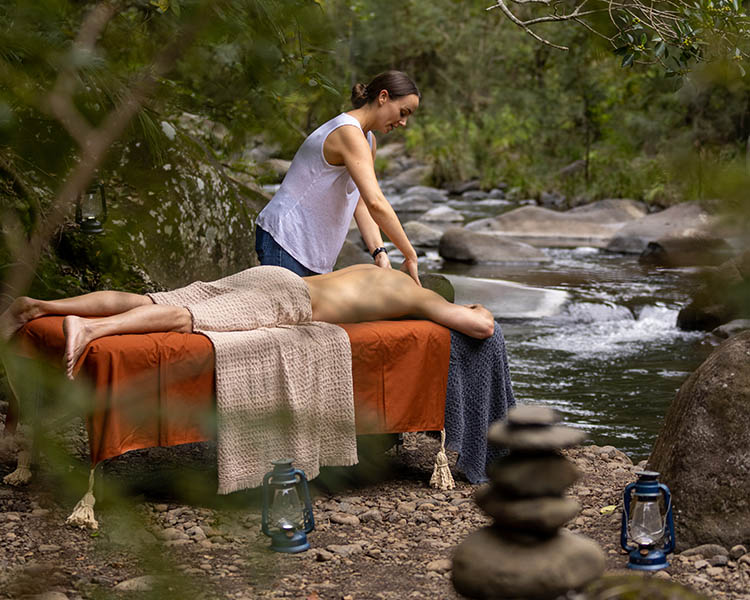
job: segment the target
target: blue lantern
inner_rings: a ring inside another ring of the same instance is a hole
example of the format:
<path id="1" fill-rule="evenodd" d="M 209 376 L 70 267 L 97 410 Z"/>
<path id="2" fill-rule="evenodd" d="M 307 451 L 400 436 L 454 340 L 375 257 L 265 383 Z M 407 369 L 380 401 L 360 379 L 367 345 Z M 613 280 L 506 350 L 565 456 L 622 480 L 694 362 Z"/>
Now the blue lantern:
<path id="1" fill-rule="evenodd" d="M 291 458 L 272 461 L 274 468 L 264 476 L 262 495 L 262 532 L 271 538 L 271 549 L 280 552 L 293 553 L 305 551 L 311 547 L 306 536 L 315 528 L 311 501 L 306 478 L 303 471 L 293 468 Z"/>
<path id="2" fill-rule="evenodd" d="M 627 485 L 624 491 L 624 505 L 621 529 L 621 547 L 629 553 L 628 568 L 640 570 L 654 571 L 669 567 L 666 555 L 674 551 L 675 545 L 674 526 L 670 492 L 667 486 L 658 482 L 659 473 L 651 471 L 637 472 L 638 480 Z"/>

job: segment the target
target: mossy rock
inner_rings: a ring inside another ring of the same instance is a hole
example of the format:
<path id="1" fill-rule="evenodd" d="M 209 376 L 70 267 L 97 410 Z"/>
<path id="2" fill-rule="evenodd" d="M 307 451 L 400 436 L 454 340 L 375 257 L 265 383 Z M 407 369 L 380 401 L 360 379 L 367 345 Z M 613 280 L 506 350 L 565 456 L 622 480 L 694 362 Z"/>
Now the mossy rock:
<path id="1" fill-rule="evenodd" d="M 455 291 L 453 286 L 449 280 L 442 275 L 431 273 L 428 273 L 420 275 L 420 281 L 423 287 L 431 290 L 437 293 L 447 300 L 452 303 L 455 301 Z"/>

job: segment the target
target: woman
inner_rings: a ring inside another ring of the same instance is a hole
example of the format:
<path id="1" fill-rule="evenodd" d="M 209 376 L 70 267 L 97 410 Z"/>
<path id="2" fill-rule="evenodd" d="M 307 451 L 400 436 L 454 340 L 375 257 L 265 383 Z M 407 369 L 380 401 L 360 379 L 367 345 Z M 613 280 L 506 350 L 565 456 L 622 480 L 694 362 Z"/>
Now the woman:
<path id="1" fill-rule="evenodd" d="M 372 131 L 387 132 L 406 125 L 409 117 L 418 107 L 421 96 L 417 87 L 407 75 L 398 71 L 388 71 L 378 75 L 366 86 L 357 83 L 352 90 L 353 110 L 339 115 L 316 129 L 304 142 L 296 154 L 279 190 L 257 218 L 256 249 L 261 264 L 283 266 L 302 276 L 331 272 L 343 244 L 353 215 L 376 266 L 390 268 L 380 231 L 384 232 L 405 257 L 403 268 L 418 285 L 417 256 L 392 208 L 381 191 L 374 170 L 376 142 Z"/>
<path id="2" fill-rule="evenodd" d="M 299 323 L 299 314 L 306 314 L 305 320 L 346 323 L 410 317 L 428 319 L 478 339 L 488 338 L 494 333 L 494 317 L 481 305 L 456 305 L 430 290 L 416 286 L 406 274 L 369 265 L 355 265 L 332 273 L 300 278 L 286 269 L 270 266 L 254 267 L 211 283 L 197 282 L 175 291 L 145 295 L 114 291 L 100 291 L 67 299 L 44 301 L 23 297 L 17 298 L 0 317 L 0 340 L 6 341 L 29 320 L 51 314 L 68 315 L 62 324 L 66 339 L 65 356 L 66 373 L 70 379 L 78 359 L 91 341 L 107 335 L 169 331 L 188 333 L 196 331 L 248 330 L 256 328 Z M 222 303 L 237 291 L 244 293 L 244 302 L 257 308 L 253 323 L 245 316 L 238 316 L 236 323 L 209 324 L 213 303 Z M 296 313 L 290 306 L 302 297 L 307 309 Z"/>

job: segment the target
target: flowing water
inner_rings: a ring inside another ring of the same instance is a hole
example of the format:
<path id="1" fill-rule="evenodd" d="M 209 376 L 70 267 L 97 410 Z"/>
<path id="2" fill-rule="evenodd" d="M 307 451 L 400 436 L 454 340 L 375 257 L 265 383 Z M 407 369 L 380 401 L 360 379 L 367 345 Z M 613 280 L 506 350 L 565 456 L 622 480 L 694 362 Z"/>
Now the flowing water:
<path id="1" fill-rule="evenodd" d="M 505 335 L 515 393 L 518 401 L 548 405 L 560 411 L 566 424 L 586 430 L 592 443 L 617 446 L 637 461 L 648 456 L 668 406 L 680 385 L 706 355 L 701 334 L 680 331 L 676 326 L 677 314 L 688 298 L 690 277 L 677 270 L 645 268 L 639 265 L 635 255 L 620 255 L 593 248 L 582 247 L 573 249 L 543 249 L 553 262 L 542 265 L 469 265 L 442 262 L 434 251 L 427 254 L 427 267 L 446 274 L 472 278 L 476 286 L 488 285 L 487 280 L 505 280 L 567 294 L 565 300 L 552 315 L 510 319 L 496 315 Z M 462 211 L 468 220 L 488 214 L 493 207 L 469 210 L 458 202 L 449 203 Z M 512 208 L 496 203 L 495 213 Z"/>

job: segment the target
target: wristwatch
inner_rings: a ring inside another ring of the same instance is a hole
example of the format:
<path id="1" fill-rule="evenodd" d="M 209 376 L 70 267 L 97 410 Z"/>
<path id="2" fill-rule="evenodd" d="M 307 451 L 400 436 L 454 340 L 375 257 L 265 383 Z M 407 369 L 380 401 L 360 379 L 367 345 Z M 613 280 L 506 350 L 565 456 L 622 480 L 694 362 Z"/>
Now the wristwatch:
<path id="1" fill-rule="evenodd" d="M 384 247 L 378 247 L 371 253 L 373 260 L 382 252 L 387 254 L 387 249 Z"/>

